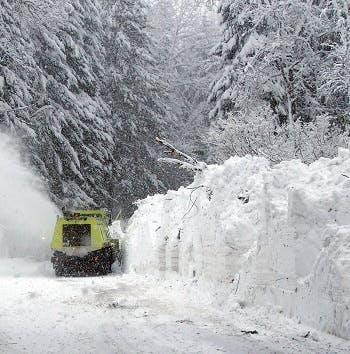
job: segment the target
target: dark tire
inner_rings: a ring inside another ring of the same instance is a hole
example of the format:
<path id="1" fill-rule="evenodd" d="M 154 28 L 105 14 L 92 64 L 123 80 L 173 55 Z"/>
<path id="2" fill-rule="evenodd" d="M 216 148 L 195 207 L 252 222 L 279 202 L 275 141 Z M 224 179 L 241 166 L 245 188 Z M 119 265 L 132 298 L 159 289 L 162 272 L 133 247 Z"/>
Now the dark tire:
<path id="1" fill-rule="evenodd" d="M 63 275 L 63 270 L 59 267 L 60 268 L 55 268 L 55 275 L 59 277 Z"/>
<path id="2" fill-rule="evenodd" d="M 101 273 L 102 275 L 106 275 L 110 273 L 111 271 L 111 266 L 110 262 L 107 262 L 101 265 Z"/>

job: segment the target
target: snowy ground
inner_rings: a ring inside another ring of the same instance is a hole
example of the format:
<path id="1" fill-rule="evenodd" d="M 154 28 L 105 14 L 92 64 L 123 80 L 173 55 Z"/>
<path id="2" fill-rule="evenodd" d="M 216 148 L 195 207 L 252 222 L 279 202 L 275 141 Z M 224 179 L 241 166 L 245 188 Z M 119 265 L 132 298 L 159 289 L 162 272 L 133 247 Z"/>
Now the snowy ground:
<path id="1" fill-rule="evenodd" d="M 181 282 L 177 280 L 159 280 L 149 277 L 131 274 L 126 275 L 117 273 L 104 277 L 68 278 L 55 278 L 48 262 L 40 263 L 22 259 L 0 259 L 0 353 L 188 353 L 349 353 L 349 342 L 342 339 L 321 333 L 275 314 L 253 308 L 237 309 L 229 314 L 212 305 L 195 282 Z M 243 334 L 240 330 L 256 330 L 259 334 Z"/>

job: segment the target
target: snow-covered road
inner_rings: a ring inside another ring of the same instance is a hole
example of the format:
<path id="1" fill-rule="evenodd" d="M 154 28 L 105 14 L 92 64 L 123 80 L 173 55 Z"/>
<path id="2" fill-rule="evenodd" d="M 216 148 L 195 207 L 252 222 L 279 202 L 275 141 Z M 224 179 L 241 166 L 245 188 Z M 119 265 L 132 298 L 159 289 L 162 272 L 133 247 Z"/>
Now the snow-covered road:
<path id="1" fill-rule="evenodd" d="M 211 306 L 206 307 L 199 293 L 196 301 L 195 286 L 174 281 L 170 282 L 133 275 L 114 274 L 104 277 L 68 278 L 55 278 L 48 262 L 39 263 L 21 259 L 0 259 L 0 353 L 129 353 L 338 353 L 348 353 L 349 342 L 311 330 L 275 314 L 259 313 L 252 309 L 240 309 L 233 313 L 226 313 Z M 243 334 L 240 330 L 256 330 L 259 334 Z M 306 339 L 302 336 L 311 331 Z"/>

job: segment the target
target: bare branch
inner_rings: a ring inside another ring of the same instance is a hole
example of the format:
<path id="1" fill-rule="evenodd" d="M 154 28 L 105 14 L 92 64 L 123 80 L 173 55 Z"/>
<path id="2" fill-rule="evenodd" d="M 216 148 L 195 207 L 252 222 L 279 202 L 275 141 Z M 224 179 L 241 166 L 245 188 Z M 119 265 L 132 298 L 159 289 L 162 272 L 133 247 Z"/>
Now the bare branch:
<path id="1" fill-rule="evenodd" d="M 158 161 L 177 165 L 178 166 L 181 168 L 194 171 L 201 171 L 202 169 L 186 162 L 177 159 L 169 158 L 159 158 Z"/>
<path id="2" fill-rule="evenodd" d="M 160 144 L 166 147 L 165 153 L 170 155 L 174 158 L 161 158 L 157 161 L 165 162 L 178 165 L 181 169 L 182 168 L 194 171 L 203 171 L 206 167 L 206 163 L 198 161 L 194 158 L 191 157 L 183 152 L 179 150 L 169 143 L 164 139 L 157 138 L 156 136 L 156 141 Z"/>

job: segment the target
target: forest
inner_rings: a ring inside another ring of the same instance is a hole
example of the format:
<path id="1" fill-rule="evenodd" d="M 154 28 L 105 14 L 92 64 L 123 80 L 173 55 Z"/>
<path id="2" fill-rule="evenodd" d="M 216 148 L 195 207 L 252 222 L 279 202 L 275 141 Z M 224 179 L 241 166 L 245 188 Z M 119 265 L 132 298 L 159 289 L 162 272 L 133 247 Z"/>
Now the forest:
<path id="1" fill-rule="evenodd" d="M 347 0 L 224 0 L 220 1 L 190 0 L 0 0 L 0 130 L 15 138 L 21 148 L 23 160 L 42 177 L 52 200 L 59 206 L 105 206 L 116 214 L 120 209 L 127 217 L 134 210 L 132 205 L 137 199 L 178 187 L 191 180 L 191 174 L 158 161 L 163 152 L 155 140 L 158 135 L 195 158 L 210 163 L 220 163 L 232 156 L 258 155 L 266 157 L 273 164 L 296 158 L 308 164 L 322 157 L 334 157 L 340 147 L 347 147 L 349 134 L 350 102 L 350 6 Z"/>

